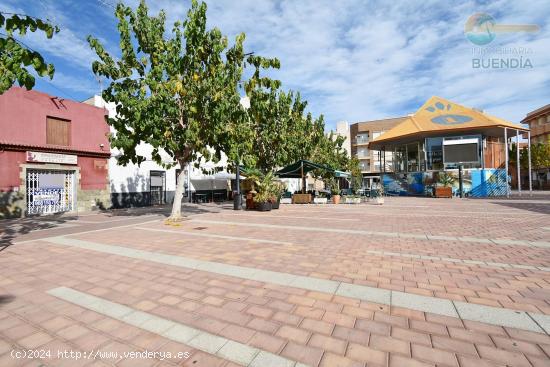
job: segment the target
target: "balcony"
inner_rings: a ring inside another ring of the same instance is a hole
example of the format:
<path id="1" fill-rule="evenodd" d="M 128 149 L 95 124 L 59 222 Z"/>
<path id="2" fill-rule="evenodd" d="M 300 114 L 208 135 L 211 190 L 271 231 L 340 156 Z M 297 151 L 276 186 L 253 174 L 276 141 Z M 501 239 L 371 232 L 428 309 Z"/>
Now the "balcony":
<path id="1" fill-rule="evenodd" d="M 368 151 L 358 151 L 356 154 L 357 158 L 362 159 L 370 159 L 370 152 Z"/>
<path id="2" fill-rule="evenodd" d="M 363 145 L 368 144 L 370 140 L 369 139 L 368 137 L 358 137 L 352 140 L 353 144 L 358 145 Z"/>

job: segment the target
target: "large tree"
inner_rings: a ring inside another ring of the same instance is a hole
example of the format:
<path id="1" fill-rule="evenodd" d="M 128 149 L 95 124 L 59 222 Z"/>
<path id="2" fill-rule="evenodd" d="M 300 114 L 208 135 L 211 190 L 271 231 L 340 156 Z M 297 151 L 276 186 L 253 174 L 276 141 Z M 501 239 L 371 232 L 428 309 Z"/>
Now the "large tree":
<path id="1" fill-rule="evenodd" d="M 217 28 L 207 29 L 206 4 L 193 0 L 184 23 L 175 23 L 170 34 L 165 34 L 165 14 L 162 10 L 158 16 L 150 16 L 143 0 L 135 11 L 119 2 L 115 12 L 119 24 L 121 58 L 117 60 L 109 54 L 98 40 L 90 36 L 88 41 L 101 60 L 93 63 L 93 72 L 107 78 L 111 82 L 102 94 L 105 101 L 116 103 L 117 117 L 107 121 L 117 132 L 110 137 L 112 146 L 121 150 L 122 156 L 118 159 L 121 164 L 133 163 L 139 164 L 147 158 L 137 154 L 136 147 L 143 142 L 153 146 L 152 157 L 158 164 L 166 166 L 161 157 L 162 150 L 173 158 L 173 164 L 179 164 L 182 169 L 179 177 L 170 220 L 181 219 L 181 202 L 183 190 L 184 167 L 191 161 L 198 166 L 202 160 L 218 162 L 224 149 L 234 156 L 236 149 L 230 144 L 243 136 L 237 128 L 244 119 L 244 112 L 239 104 L 240 96 L 238 88 L 246 62 L 243 50 L 244 34 L 237 35 L 233 46 L 228 47 L 228 41 Z M 269 67 L 277 63 L 270 60 L 257 57 L 262 67 Z"/>
<path id="2" fill-rule="evenodd" d="M 0 95 L 9 89 L 15 82 L 29 90 L 33 88 L 35 84 L 35 78 L 28 70 L 32 68 L 41 77 L 48 76 L 52 79 L 55 71 L 53 64 L 47 64 L 42 56 L 14 37 L 14 33 L 24 36 L 29 31 L 34 32 L 38 30 L 42 31 L 49 40 L 55 33 L 59 32 L 59 28 L 47 21 L 26 15 L 6 13 L 0 12 Z"/>

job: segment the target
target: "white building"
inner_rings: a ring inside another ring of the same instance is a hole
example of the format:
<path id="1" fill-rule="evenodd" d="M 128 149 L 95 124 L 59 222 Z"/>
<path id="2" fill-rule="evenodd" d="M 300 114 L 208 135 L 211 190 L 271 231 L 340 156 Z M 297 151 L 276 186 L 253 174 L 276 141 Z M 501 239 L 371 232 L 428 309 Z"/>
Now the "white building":
<path id="1" fill-rule="evenodd" d="M 344 137 L 345 139 L 343 146 L 349 158 L 350 156 L 351 158 L 351 148 L 350 131 L 350 127 L 348 122 L 346 121 L 339 121 L 338 123 L 337 121 L 335 135 Z"/>
<path id="2" fill-rule="evenodd" d="M 146 158 L 139 166 L 131 163 L 125 166 L 119 164 L 118 159 L 122 153 L 117 149 L 111 147 L 111 157 L 109 161 L 109 173 L 112 207 L 118 208 L 123 207 L 143 206 L 169 203 L 173 201 L 180 168 L 178 164 L 168 169 L 158 164 L 153 160 L 151 155 L 153 148 L 150 144 L 141 143 L 136 149 L 137 154 Z M 226 168 L 227 164 L 226 158 L 222 154 L 222 159 L 217 165 L 210 162 L 202 163 L 200 169 L 191 164 L 184 168 L 185 179 L 184 186 L 184 199 L 197 201 L 210 201 L 226 199 L 230 184 L 229 180 L 232 176 L 227 173 L 225 169 L 213 175 L 204 175 L 203 170 L 210 170 L 216 167 Z M 116 109 L 114 103 L 106 103 L 101 96 L 96 95 L 83 102 L 106 109 L 110 118 L 116 118 Z M 162 162 L 169 164 L 173 162 L 169 155 L 161 151 Z M 111 134 L 116 132 L 111 126 Z"/>

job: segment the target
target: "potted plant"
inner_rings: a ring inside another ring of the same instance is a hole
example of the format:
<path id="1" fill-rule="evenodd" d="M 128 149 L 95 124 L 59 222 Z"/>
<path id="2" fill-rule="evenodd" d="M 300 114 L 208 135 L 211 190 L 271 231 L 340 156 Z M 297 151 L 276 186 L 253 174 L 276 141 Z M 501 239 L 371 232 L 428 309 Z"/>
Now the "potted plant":
<path id="1" fill-rule="evenodd" d="M 285 190 L 285 184 L 279 181 L 273 181 L 270 189 L 272 196 L 271 201 L 272 205 L 272 209 L 279 209 L 280 201 L 283 194 Z"/>
<path id="2" fill-rule="evenodd" d="M 379 205 L 385 204 L 384 203 L 384 197 L 385 191 L 384 193 L 384 188 L 383 184 L 379 184 L 374 191 L 375 194 L 374 199 L 374 204 Z"/>
<path id="3" fill-rule="evenodd" d="M 334 204 L 339 204 L 340 202 L 341 197 L 340 195 L 340 191 L 336 186 L 332 186 L 331 188 L 332 200 Z"/>
<path id="4" fill-rule="evenodd" d="M 438 183 L 435 188 L 435 198 L 441 198 L 445 197 L 448 198 L 452 198 L 452 186 L 455 180 L 453 176 L 446 172 L 444 172 L 439 174 Z"/>
<path id="5" fill-rule="evenodd" d="M 278 188 L 275 184 L 273 175 L 271 172 L 265 175 L 257 174 L 253 178 L 257 192 L 252 199 L 253 199 L 254 207 L 256 210 L 263 211 L 270 211 L 273 207 L 273 202 L 275 202 L 278 209 L 278 201 L 276 197 Z"/>
<path id="6" fill-rule="evenodd" d="M 254 200 L 256 210 L 261 211 L 270 211 L 272 208 L 272 204 L 270 200 L 271 198 L 271 193 L 267 192 L 258 192 L 253 198 L 253 202 Z"/>

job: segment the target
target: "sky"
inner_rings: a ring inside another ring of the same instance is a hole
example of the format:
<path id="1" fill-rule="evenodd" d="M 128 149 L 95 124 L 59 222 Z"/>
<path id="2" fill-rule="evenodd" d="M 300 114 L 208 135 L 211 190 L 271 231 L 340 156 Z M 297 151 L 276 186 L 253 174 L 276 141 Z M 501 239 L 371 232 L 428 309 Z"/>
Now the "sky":
<path id="1" fill-rule="evenodd" d="M 550 103 L 550 4 L 549 0 L 443 1 L 421 0 L 368 1 L 282 0 L 207 0 L 209 27 L 217 27 L 233 42 L 235 36 L 241 32 L 246 33 L 245 50 L 259 55 L 279 58 L 282 67 L 270 75 L 282 81 L 282 88 L 299 91 L 308 102 L 308 110 L 315 116 L 324 115 L 327 129 L 333 129 L 338 121 L 354 122 L 401 116 L 413 113 L 433 94 L 464 105 L 481 109 L 488 113 L 517 123 L 530 111 Z M 66 98 L 83 100 L 100 93 L 100 85 L 91 70 L 91 63 L 97 58 L 85 40 L 90 34 L 101 40 L 109 52 L 119 56 L 119 40 L 113 6 L 116 0 L 1 0 L 0 11 L 26 14 L 49 19 L 62 29 L 50 41 L 40 34 L 29 34 L 19 39 L 56 65 L 54 80 L 38 80 L 35 89 Z M 464 23 L 475 13 L 489 14 L 497 24 L 535 24 L 540 28 L 538 32 L 498 33 L 493 41 L 481 47 L 472 43 L 464 35 Z M 177 20 L 183 20 L 190 5 L 190 0 L 148 0 L 150 12 L 156 14 L 162 9 L 166 10 L 169 27 Z M 483 52 L 486 67 L 473 67 Z M 139 0 L 123 0 L 127 5 L 137 6 Z M 518 62 L 526 67 L 509 67 Z"/>

